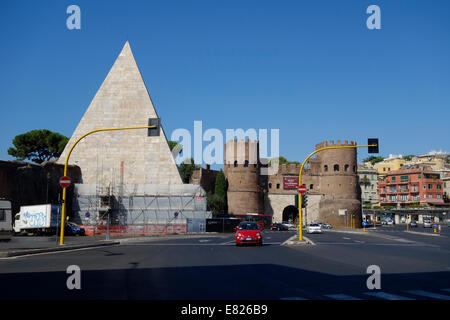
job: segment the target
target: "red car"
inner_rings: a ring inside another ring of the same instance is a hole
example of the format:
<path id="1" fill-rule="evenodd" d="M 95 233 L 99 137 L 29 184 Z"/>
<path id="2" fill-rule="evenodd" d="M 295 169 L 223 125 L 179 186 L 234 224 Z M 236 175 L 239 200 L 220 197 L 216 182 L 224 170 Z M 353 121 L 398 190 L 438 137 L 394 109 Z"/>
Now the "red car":
<path id="1" fill-rule="evenodd" d="M 241 222 L 235 230 L 236 230 L 235 238 L 236 242 L 236 246 L 239 246 L 241 244 L 253 244 L 262 245 L 263 239 L 262 241 L 262 236 L 261 232 L 260 227 L 257 222 Z"/>

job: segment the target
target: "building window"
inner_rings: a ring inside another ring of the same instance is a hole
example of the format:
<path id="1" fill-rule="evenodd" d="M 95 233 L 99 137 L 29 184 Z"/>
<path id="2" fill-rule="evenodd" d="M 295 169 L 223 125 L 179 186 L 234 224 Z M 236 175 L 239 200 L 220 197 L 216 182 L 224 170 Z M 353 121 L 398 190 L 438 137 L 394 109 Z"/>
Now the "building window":
<path id="1" fill-rule="evenodd" d="M 426 194 L 423 194 L 423 198 L 426 199 Z"/>
<path id="2" fill-rule="evenodd" d="M 328 170 L 328 166 L 326 165 L 324 165 L 324 171 L 327 172 Z"/>
<path id="3" fill-rule="evenodd" d="M 353 172 L 357 173 L 356 172 L 356 166 L 353 166 Z"/>
<path id="4" fill-rule="evenodd" d="M 428 189 L 432 189 L 432 184 L 428 184 Z"/>
<path id="5" fill-rule="evenodd" d="M 269 183 L 269 189 L 273 188 L 272 187 L 272 183 Z"/>
<path id="6" fill-rule="evenodd" d="M 249 163 L 249 161 L 247 160 L 245 160 L 244 165 L 244 167 L 248 167 Z"/>
<path id="7" fill-rule="evenodd" d="M 437 189 L 441 190 L 439 189 L 441 189 L 441 185 L 439 184 L 436 185 Z"/>
<path id="8" fill-rule="evenodd" d="M 280 184 L 277 184 L 276 188 L 279 189 L 280 188 Z"/>
<path id="9" fill-rule="evenodd" d="M 428 198 L 431 199 L 433 198 L 431 193 L 430 195 L 429 193 Z"/>
<path id="10" fill-rule="evenodd" d="M 337 171 L 339 171 L 339 165 L 337 164 L 334 165 L 334 169 L 335 173 Z"/>
<path id="11" fill-rule="evenodd" d="M 437 196 L 437 199 L 441 199 L 441 195 L 439 193 Z"/>
<path id="12" fill-rule="evenodd" d="M 392 181 L 395 182 L 396 178 L 397 177 L 392 177 Z"/>
<path id="13" fill-rule="evenodd" d="M 310 184 L 310 188 L 308 189 L 312 190 L 313 188 L 313 184 Z"/>
<path id="14" fill-rule="evenodd" d="M 348 172 L 349 166 L 348 164 L 345 164 L 344 168 L 345 172 Z M 366 176 L 365 175 L 365 177 L 366 177 Z"/>
<path id="15" fill-rule="evenodd" d="M 385 166 L 384 168 L 383 166 L 383 172 L 387 171 L 386 170 Z"/>
<path id="16" fill-rule="evenodd" d="M 390 171 L 390 168 L 388 168 L 388 171 Z"/>
<path id="17" fill-rule="evenodd" d="M 426 189 L 426 184 L 423 184 L 423 189 Z"/>
<path id="18" fill-rule="evenodd" d="M 234 161 L 234 167 L 238 167 L 238 162 L 236 161 Z"/>

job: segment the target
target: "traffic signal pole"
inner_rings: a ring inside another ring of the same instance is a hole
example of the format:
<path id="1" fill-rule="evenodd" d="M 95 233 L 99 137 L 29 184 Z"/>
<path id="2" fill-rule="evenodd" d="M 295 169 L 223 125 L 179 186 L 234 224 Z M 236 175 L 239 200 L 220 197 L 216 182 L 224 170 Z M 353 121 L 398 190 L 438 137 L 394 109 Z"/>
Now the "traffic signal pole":
<path id="1" fill-rule="evenodd" d="M 309 155 L 308 156 L 303 162 L 300 169 L 299 176 L 299 180 L 298 178 L 299 183 L 298 186 L 300 187 L 302 184 L 302 175 L 303 169 L 306 163 L 309 159 L 311 157 L 315 154 L 319 152 L 324 150 L 335 149 L 352 148 L 369 147 L 378 147 L 378 144 L 370 144 L 366 145 L 359 145 L 353 146 L 355 145 L 343 146 L 333 146 L 321 148 L 316 150 Z M 299 197 L 299 221 L 298 225 L 299 241 L 303 241 L 302 228 L 302 200 L 300 195 Z"/>
<path id="2" fill-rule="evenodd" d="M 99 132 L 108 131 L 130 130 L 139 129 L 153 129 L 158 127 L 156 126 L 140 126 L 139 127 L 135 127 L 113 128 L 109 128 L 97 129 L 89 132 L 83 135 L 79 138 L 76 141 L 70 148 L 65 161 L 64 172 L 64 176 L 67 176 L 67 172 L 68 162 L 71 154 L 74 148 L 82 139 L 91 134 Z M 61 222 L 60 241 L 60 245 L 64 245 L 64 231 L 65 221 L 66 199 L 66 187 L 64 187 L 63 190 L 62 205 Z"/>

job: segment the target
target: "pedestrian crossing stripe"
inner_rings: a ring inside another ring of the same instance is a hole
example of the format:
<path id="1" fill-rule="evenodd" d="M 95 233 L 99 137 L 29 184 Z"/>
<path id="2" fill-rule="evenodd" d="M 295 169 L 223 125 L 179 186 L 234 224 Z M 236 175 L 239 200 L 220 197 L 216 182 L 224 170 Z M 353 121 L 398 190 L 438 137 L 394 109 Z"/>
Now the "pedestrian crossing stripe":
<path id="1" fill-rule="evenodd" d="M 407 291 L 404 292 L 406 292 L 414 295 L 423 296 L 429 298 L 437 299 L 442 300 L 450 300 L 450 296 L 446 295 L 439 294 L 431 292 L 420 290 L 411 290 Z"/>
<path id="2" fill-rule="evenodd" d="M 365 295 L 368 295 L 376 297 L 381 299 L 392 300 L 415 300 L 412 298 L 410 298 L 392 294 L 383 292 L 366 292 Z"/>
<path id="3" fill-rule="evenodd" d="M 389 293 L 381 291 L 367 292 L 360 293 L 359 295 L 364 295 L 369 296 L 380 299 L 389 300 L 419 300 L 424 298 L 431 299 L 446 300 L 450 300 L 450 296 L 448 295 L 432 292 L 421 290 L 405 290 L 401 292 L 407 293 L 407 296 Z M 333 294 L 325 294 L 322 296 L 329 299 L 338 300 L 364 300 L 364 298 L 350 295 L 342 293 L 335 293 Z M 280 300 L 310 300 L 307 298 L 295 296 L 285 297 L 280 298 Z M 437 289 L 441 291 L 450 292 L 450 288 L 446 288 L 444 289 Z M 317 299 L 313 297 L 309 299 Z M 415 296 L 417 297 L 411 297 L 410 295 Z"/>
<path id="4" fill-rule="evenodd" d="M 335 300 L 361 300 L 361 299 L 344 294 L 331 294 L 329 295 L 325 295 L 325 296 Z"/>

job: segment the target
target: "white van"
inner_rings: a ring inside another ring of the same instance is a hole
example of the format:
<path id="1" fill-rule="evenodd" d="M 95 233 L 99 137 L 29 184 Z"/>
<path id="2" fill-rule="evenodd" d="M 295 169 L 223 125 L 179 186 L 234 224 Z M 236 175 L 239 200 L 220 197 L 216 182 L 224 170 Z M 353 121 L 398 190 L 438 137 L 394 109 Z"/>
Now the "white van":
<path id="1" fill-rule="evenodd" d="M 4 199 L 0 199 L 0 240 L 7 241 L 11 240 L 13 232 L 12 221 L 11 206 L 11 202 L 8 200 Z"/>

